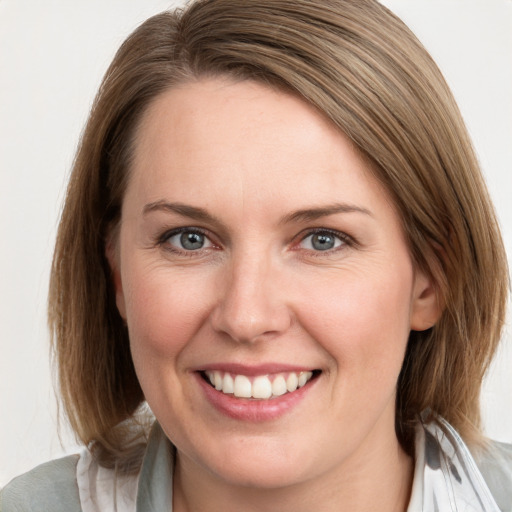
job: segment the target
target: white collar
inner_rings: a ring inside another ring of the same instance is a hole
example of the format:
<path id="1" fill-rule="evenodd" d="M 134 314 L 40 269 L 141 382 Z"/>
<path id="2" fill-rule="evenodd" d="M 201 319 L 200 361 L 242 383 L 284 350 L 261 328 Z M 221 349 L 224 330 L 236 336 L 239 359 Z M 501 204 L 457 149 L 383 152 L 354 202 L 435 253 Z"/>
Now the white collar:
<path id="1" fill-rule="evenodd" d="M 416 429 L 415 450 L 415 468 L 411 498 L 407 512 L 455 512 L 459 511 L 472 512 L 501 512 L 466 445 L 454 429 L 443 418 L 438 418 L 428 423 L 420 421 Z"/>
<path id="2" fill-rule="evenodd" d="M 415 443 L 416 455 L 412 493 L 407 512 L 501 512 L 468 449 L 456 431 L 441 417 L 427 423 L 420 421 L 417 426 Z M 172 480 L 174 465 L 174 449 L 157 422 L 153 426 L 139 476 L 126 477 L 117 475 L 115 471 L 102 468 L 95 463 L 88 451 L 83 451 L 77 466 L 77 478 L 81 504 L 83 512 L 149 512 L 172 511 Z"/>

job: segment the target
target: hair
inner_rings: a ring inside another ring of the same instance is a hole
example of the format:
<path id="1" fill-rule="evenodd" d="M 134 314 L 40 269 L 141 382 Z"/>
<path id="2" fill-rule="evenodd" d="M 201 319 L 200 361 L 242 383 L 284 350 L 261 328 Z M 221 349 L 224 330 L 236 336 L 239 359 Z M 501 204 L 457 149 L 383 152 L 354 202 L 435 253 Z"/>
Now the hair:
<path id="1" fill-rule="evenodd" d="M 469 443 L 481 440 L 479 397 L 482 379 L 500 339 L 508 293 L 508 274 L 506 258 L 495 215 L 472 146 L 453 96 L 431 57 L 402 21 L 375 0 L 207 0 L 192 2 L 186 9 L 158 14 L 142 24 L 123 43 L 107 71 L 91 111 L 75 159 L 57 236 L 49 293 L 49 322 L 58 369 L 61 395 L 71 426 L 84 444 L 92 443 L 102 465 L 132 469 L 144 429 L 136 424 L 137 410 L 145 401 L 131 359 L 127 329 L 117 310 L 111 273 L 104 250 L 118 223 L 133 154 L 135 132 L 142 115 L 154 99 L 173 86 L 215 76 L 256 81 L 295 95 L 312 105 L 354 142 L 364 156 L 370 159 L 375 176 L 383 183 L 395 202 L 415 265 L 433 279 L 443 312 L 435 326 L 423 332 L 411 332 L 397 387 L 396 410 L 396 433 L 403 447 L 412 454 L 414 429 L 420 413 L 427 409 L 446 418 Z"/>

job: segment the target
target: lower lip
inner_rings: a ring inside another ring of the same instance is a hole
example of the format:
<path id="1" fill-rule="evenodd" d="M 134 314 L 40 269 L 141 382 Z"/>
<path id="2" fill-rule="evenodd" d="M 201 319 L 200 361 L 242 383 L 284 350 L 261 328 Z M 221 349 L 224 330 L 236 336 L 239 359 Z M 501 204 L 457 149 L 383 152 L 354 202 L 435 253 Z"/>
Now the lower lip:
<path id="1" fill-rule="evenodd" d="M 291 393 L 287 393 L 279 397 L 265 400 L 255 399 L 237 398 L 230 394 L 225 394 L 217 390 L 204 380 L 200 373 L 196 373 L 198 381 L 209 402 L 220 412 L 224 415 L 233 419 L 251 422 L 262 422 L 274 420 L 284 415 L 292 410 L 302 401 L 312 388 L 318 379 L 317 377 L 311 380 L 304 386 Z"/>

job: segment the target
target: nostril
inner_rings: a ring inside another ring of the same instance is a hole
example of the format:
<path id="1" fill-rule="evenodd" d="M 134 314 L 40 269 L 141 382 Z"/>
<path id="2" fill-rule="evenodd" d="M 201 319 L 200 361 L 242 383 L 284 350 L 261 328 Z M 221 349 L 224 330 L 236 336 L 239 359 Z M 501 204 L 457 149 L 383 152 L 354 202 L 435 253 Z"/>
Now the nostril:
<path id="1" fill-rule="evenodd" d="M 291 319 L 287 311 L 278 311 L 278 307 L 271 311 L 256 311 L 255 307 L 251 311 L 227 311 L 217 312 L 212 318 L 212 326 L 216 332 L 226 334 L 233 340 L 240 343 L 251 343 L 268 339 L 284 334 L 291 324 Z"/>

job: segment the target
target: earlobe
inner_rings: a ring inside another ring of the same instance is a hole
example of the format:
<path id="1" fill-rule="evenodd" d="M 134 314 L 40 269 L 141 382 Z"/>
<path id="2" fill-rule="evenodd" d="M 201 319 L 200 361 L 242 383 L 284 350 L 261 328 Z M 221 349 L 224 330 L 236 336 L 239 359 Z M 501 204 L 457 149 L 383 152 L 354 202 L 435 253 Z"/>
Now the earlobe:
<path id="1" fill-rule="evenodd" d="M 417 331 L 422 331 L 433 327 L 439 319 L 443 311 L 443 307 L 435 284 L 432 279 L 421 272 L 418 272 L 415 277 L 413 293 L 413 300 L 411 310 L 410 329 Z"/>
<path id="2" fill-rule="evenodd" d="M 105 255 L 110 267 L 112 283 L 115 291 L 117 308 L 121 317 L 126 321 L 126 309 L 119 262 L 119 257 L 117 245 L 112 239 L 112 237 L 109 237 L 105 246 Z"/>

